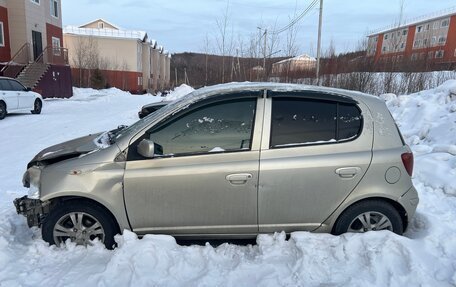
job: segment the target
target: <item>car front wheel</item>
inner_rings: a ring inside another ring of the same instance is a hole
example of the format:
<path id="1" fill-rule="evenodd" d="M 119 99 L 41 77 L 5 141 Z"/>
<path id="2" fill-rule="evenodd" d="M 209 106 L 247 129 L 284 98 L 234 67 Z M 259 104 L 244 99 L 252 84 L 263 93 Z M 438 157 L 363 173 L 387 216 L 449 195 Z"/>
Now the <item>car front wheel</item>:
<path id="1" fill-rule="evenodd" d="M 109 215 L 101 208 L 91 202 L 81 201 L 67 201 L 56 206 L 45 218 L 42 227 L 42 237 L 46 242 L 59 246 L 69 240 L 83 246 L 92 245 L 94 240 L 98 240 L 103 243 L 109 250 L 115 247 L 114 237 L 119 231 L 117 225 L 110 215 Z"/>
<path id="2" fill-rule="evenodd" d="M 42 109 L 42 101 L 40 99 L 36 99 L 34 103 L 34 107 L 33 108 L 35 109 L 31 110 L 32 115 L 33 114 L 40 114 Z"/>
<path id="3" fill-rule="evenodd" d="M 403 225 L 401 217 L 398 211 L 390 204 L 384 201 L 378 200 L 366 200 L 354 204 L 345 210 L 338 219 L 333 230 L 333 234 L 338 235 L 348 232 L 360 233 L 370 231 L 388 230 L 400 235 L 403 233 Z"/>

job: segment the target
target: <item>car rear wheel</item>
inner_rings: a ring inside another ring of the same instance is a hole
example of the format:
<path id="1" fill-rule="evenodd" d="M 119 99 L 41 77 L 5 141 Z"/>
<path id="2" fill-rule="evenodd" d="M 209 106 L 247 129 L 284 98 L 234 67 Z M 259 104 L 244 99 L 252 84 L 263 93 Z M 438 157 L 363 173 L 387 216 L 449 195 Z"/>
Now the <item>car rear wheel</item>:
<path id="1" fill-rule="evenodd" d="M 0 120 L 4 119 L 6 116 L 7 112 L 6 108 L 6 104 L 2 101 L 0 101 Z"/>
<path id="2" fill-rule="evenodd" d="M 42 109 L 42 101 L 40 99 L 36 99 L 34 103 L 34 109 L 30 112 L 33 114 L 40 114 Z"/>
<path id="3" fill-rule="evenodd" d="M 72 201 L 68 201 L 55 207 L 45 218 L 42 227 L 42 237 L 46 242 L 59 246 L 69 239 L 71 241 L 83 246 L 92 245 L 94 240 L 98 240 L 103 243 L 109 249 L 115 248 L 115 243 L 114 238 L 115 234 L 119 233 L 117 225 L 109 214 L 101 208 L 90 202 Z"/>
<path id="4" fill-rule="evenodd" d="M 333 234 L 338 235 L 348 232 L 360 233 L 370 231 L 388 230 L 400 235 L 403 233 L 403 225 L 401 217 L 397 210 L 390 204 L 381 200 L 366 200 L 354 204 L 345 210 L 338 219 L 333 230 Z"/>

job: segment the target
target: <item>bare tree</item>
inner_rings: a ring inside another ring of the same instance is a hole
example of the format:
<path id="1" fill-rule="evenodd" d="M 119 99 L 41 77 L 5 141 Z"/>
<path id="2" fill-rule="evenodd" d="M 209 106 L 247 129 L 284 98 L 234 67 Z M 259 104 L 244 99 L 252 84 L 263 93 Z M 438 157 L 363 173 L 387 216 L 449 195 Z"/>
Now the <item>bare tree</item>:
<path id="1" fill-rule="evenodd" d="M 216 19 L 216 24 L 218 32 L 216 39 L 218 50 L 222 57 L 222 73 L 221 82 L 224 83 L 225 81 L 225 57 L 229 48 L 231 43 L 229 43 L 229 33 L 228 29 L 229 19 L 229 0 L 227 0 L 225 9 L 221 17 L 222 18 Z"/>
<path id="2" fill-rule="evenodd" d="M 297 55 L 299 49 L 296 43 L 297 35 L 299 28 L 299 23 L 296 23 L 296 24 L 290 27 L 287 31 L 286 36 L 286 40 L 285 44 L 284 51 L 285 56 L 292 57 Z M 288 16 L 289 21 L 291 21 L 297 17 L 298 10 L 297 9 L 298 5 L 298 1 L 296 0 L 294 14 L 290 16 Z"/>
<path id="3" fill-rule="evenodd" d="M 205 55 L 205 86 L 207 86 L 208 82 L 208 59 L 210 46 L 210 42 L 207 32 L 205 38 L 204 42 L 204 46 L 203 48 Z"/>
<path id="4" fill-rule="evenodd" d="M 99 54 L 97 42 L 91 37 L 79 37 L 74 46 L 73 49 L 75 56 L 72 61 L 72 65 L 79 70 L 79 86 L 82 87 L 83 83 L 83 71 L 92 69 L 98 67 L 99 61 Z M 88 74 L 90 75 L 90 71 Z"/>

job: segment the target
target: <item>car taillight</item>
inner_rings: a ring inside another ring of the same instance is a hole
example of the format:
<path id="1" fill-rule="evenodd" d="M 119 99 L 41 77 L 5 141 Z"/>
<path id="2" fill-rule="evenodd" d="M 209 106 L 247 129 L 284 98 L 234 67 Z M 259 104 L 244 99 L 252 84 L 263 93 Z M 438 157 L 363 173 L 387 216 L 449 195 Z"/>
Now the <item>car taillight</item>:
<path id="1" fill-rule="evenodd" d="M 407 153 L 403 153 L 401 156 L 402 161 L 405 168 L 407 172 L 411 177 L 413 173 L 414 159 L 412 151 Z"/>

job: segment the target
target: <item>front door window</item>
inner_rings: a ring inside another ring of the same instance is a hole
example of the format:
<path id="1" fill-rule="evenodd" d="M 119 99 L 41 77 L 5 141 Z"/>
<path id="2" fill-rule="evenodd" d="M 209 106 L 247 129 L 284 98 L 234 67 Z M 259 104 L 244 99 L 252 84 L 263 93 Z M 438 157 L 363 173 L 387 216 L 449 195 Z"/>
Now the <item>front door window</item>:
<path id="1" fill-rule="evenodd" d="M 235 100 L 220 102 L 208 105 L 194 110 L 176 119 L 165 123 L 151 130 L 147 137 L 163 148 L 163 156 L 172 155 L 199 154 L 203 153 L 232 151 L 249 150 L 251 145 L 252 133 L 256 102 L 255 98 L 249 99 Z"/>

